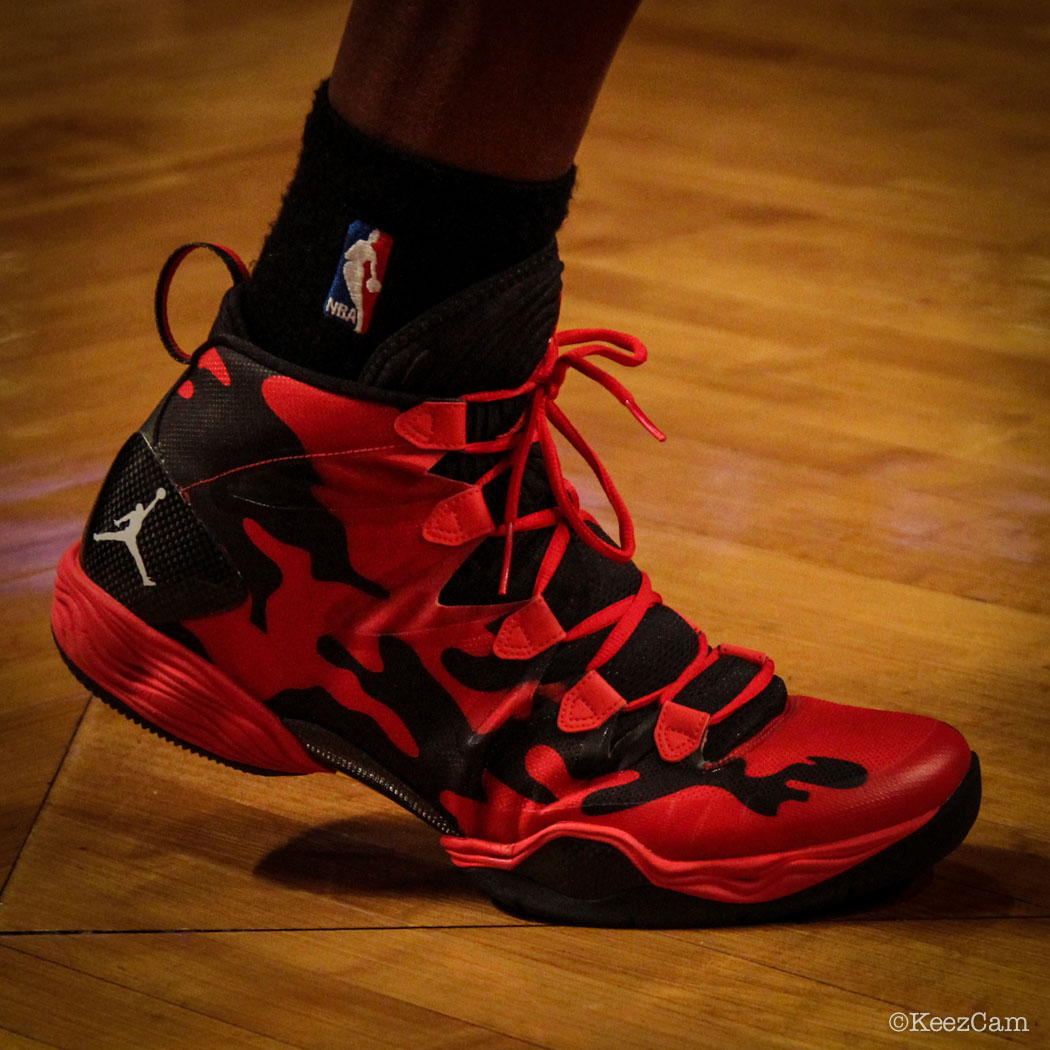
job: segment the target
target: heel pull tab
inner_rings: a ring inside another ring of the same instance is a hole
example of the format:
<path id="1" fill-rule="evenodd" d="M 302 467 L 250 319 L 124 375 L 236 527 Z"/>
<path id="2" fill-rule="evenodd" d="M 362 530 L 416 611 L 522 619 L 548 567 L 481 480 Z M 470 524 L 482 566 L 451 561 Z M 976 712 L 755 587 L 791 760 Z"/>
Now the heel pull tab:
<path id="1" fill-rule="evenodd" d="M 172 253 L 162 266 L 157 283 L 154 302 L 156 323 L 162 344 L 172 358 L 183 364 L 189 363 L 192 356 L 180 347 L 172 333 L 168 315 L 167 304 L 171 283 L 178 268 L 186 257 L 197 249 L 207 249 L 220 258 L 226 267 L 235 286 L 250 278 L 248 267 L 236 253 L 224 246 L 209 242 L 194 242 L 182 246 Z"/>

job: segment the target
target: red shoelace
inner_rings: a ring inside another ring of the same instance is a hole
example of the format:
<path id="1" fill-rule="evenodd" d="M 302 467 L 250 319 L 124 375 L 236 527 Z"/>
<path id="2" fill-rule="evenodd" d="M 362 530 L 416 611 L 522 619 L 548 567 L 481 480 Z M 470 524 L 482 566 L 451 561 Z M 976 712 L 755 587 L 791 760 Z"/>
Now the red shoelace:
<path id="1" fill-rule="evenodd" d="M 465 395 L 462 400 L 469 402 L 489 402 L 529 395 L 529 406 L 514 429 L 500 438 L 467 446 L 465 450 L 474 452 L 512 450 L 509 462 L 510 475 L 504 518 L 505 544 L 499 591 L 502 596 L 507 593 L 515 530 L 524 524 L 533 529 L 551 522 L 551 513 L 518 517 L 525 468 L 531 448 L 538 443 L 557 508 L 581 540 L 611 559 L 623 562 L 630 560 L 635 552 L 634 527 L 628 508 L 600 459 L 555 401 L 570 368 L 593 379 L 617 398 L 650 434 L 662 442 L 667 438 L 640 408 L 627 388 L 616 378 L 586 358 L 597 355 L 628 367 L 636 367 L 647 361 L 647 348 L 635 337 L 606 329 L 582 329 L 557 332 L 551 339 L 544 359 L 528 382 L 513 390 Z M 565 479 L 551 427 L 552 423 L 586 462 L 598 480 L 617 518 L 620 545 L 614 545 L 592 530 L 581 510 L 576 490 Z M 478 483 L 482 485 L 508 467 L 504 461 Z"/>
<path id="2" fill-rule="evenodd" d="M 496 525 L 490 534 L 505 537 L 498 593 L 507 594 L 516 532 L 556 526 L 533 585 L 533 598 L 541 597 L 562 559 L 572 534 L 603 555 L 617 562 L 629 562 L 635 553 L 634 528 L 629 509 L 597 455 L 555 401 L 570 369 L 580 372 L 610 392 L 652 436 L 663 442 L 666 438 L 636 403 L 627 387 L 588 358 L 600 357 L 627 367 L 637 367 L 647 361 L 647 349 L 637 337 L 605 329 L 578 329 L 558 332 L 551 338 L 547 352 L 531 378 L 516 389 L 463 395 L 463 402 L 484 403 L 527 397 L 527 407 L 511 430 L 495 438 L 462 446 L 464 453 L 508 453 L 475 483 L 479 489 L 509 469 L 510 475 L 502 525 Z M 618 697 L 602 711 L 594 711 L 594 681 L 603 689 L 596 671 L 623 647 L 650 607 L 662 601 L 644 572 L 637 592 L 593 614 L 562 635 L 569 642 L 612 626 L 612 630 L 588 665 L 587 673 L 570 694 L 590 681 L 591 700 L 584 698 L 585 709 L 603 721 L 617 709 L 634 709 L 657 700 L 663 706 L 655 735 L 664 758 L 682 757 L 701 746 L 708 725 L 720 722 L 760 693 L 774 676 L 773 662 L 764 654 L 727 645 L 710 648 L 704 633 L 695 627 L 699 643 L 697 655 L 672 683 L 629 703 Z M 712 716 L 672 702 L 684 687 L 722 655 L 736 655 L 760 667 L 743 691 Z M 614 544 L 590 527 L 597 520 L 581 509 L 577 492 L 564 476 L 551 424 L 568 441 L 594 473 L 617 519 L 619 544 Z M 213 243 L 199 242 L 181 246 L 166 260 L 159 275 L 155 297 L 157 327 L 165 349 L 179 363 L 189 363 L 193 357 L 180 347 L 172 334 L 166 309 L 172 276 L 188 254 L 204 248 L 221 258 L 236 285 L 250 276 L 247 267 L 234 251 Z M 521 493 L 528 459 L 534 444 L 539 447 L 555 507 L 520 516 Z"/>
<path id="3" fill-rule="evenodd" d="M 464 445 L 463 452 L 509 453 L 476 482 L 479 489 L 509 469 L 510 475 L 502 524 L 496 524 L 490 535 L 505 536 L 499 594 L 507 594 L 516 532 L 556 525 L 533 585 L 533 599 L 541 597 L 559 565 L 570 540 L 570 531 L 599 553 L 618 562 L 630 561 L 635 551 L 634 527 L 628 508 L 601 460 L 555 401 L 570 368 L 581 373 L 611 392 L 652 436 L 663 442 L 665 436 L 636 403 L 628 388 L 589 358 L 597 356 L 628 367 L 637 367 L 647 360 L 647 349 L 637 337 L 606 329 L 577 329 L 555 333 L 542 362 L 528 381 L 516 389 L 464 395 L 462 401 L 481 403 L 528 397 L 527 407 L 511 430 L 492 440 Z M 660 724 L 666 740 L 691 738 L 682 755 L 700 746 L 708 725 L 720 722 L 760 693 L 774 676 L 773 662 L 764 654 L 726 645 L 711 648 L 703 632 L 696 628 L 699 645 L 696 656 L 671 683 L 630 703 L 611 701 L 605 717 L 617 709 L 634 709 L 659 699 L 662 707 Z M 644 571 L 637 592 L 591 615 L 565 633 L 563 641 L 572 641 L 611 626 L 612 630 L 587 666 L 587 679 L 622 648 L 651 606 L 662 602 Z M 672 703 L 675 696 L 723 654 L 748 660 L 760 668 L 745 689 L 713 715 Z M 619 544 L 613 544 L 589 526 L 597 521 L 581 509 L 577 492 L 565 478 L 551 426 L 563 435 L 594 473 L 618 521 Z M 529 454 L 535 444 L 539 447 L 555 507 L 520 516 L 519 511 L 523 481 Z M 675 747 L 661 743 L 661 751 L 669 758 Z"/>

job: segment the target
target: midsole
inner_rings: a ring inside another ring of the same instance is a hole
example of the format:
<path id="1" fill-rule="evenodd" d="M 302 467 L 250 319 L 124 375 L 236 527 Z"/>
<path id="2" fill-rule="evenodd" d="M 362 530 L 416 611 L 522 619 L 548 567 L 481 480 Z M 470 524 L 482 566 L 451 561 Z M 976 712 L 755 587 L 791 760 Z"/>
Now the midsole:
<path id="1" fill-rule="evenodd" d="M 479 867 L 510 871 L 551 841 L 570 837 L 609 844 L 621 851 L 649 882 L 666 890 L 728 903 L 758 903 L 783 897 L 822 882 L 872 857 L 923 826 L 938 813 L 937 808 L 909 821 L 850 839 L 763 855 L 683 861 L 660 857 L 630 835 L 618 829 L 581 822 L 563 822 L 552 825 L 515 843 L 498 843 L 481 839 L 443 836 L 442 844 L 455 864 L 464 868 Z"/>
<path id="2" fill-rule="evenodd" d="M 207 660 L 142 621 L 88 578 L 80 564 L 78 542 L 65 553 L 58 566 L 51 622 L 56 640 L 66 657 L 88 679 L 165 733 L 220 757 L 260 769 L 290 773 L 328 772 L 328 768 L 316 762 L 274 713 Z M 756 903 L 783 897 L 822 882 L 872 857 L 923 826 L 939 811 L 934 809 L 909 821 L 853 838 L 765 855 L 683 861 L 660 857 L 622 829 L 582 822 L 557 822 L 517 842 L 506 843 L 449 835 L 442 836 L 442 844 L 456 866 L 510 871 L 550 842 L 568 837 L 610 844 L 626 856 L 649 882 L 666 890 L 729 903 Z"/>
<path id="3" fill-rule="evenodd" d="M 264 770 L 287 773 L 328 772 L 313 759 L 274 713 L 207 660 L 142 621 L 86 576 L 79 559 L 79 542 L 66 551 L 58 566 L 51 625 L 57 642 L 65 656 L 85 677 L 158 728 L 180 740 L 225 759 Z"/>

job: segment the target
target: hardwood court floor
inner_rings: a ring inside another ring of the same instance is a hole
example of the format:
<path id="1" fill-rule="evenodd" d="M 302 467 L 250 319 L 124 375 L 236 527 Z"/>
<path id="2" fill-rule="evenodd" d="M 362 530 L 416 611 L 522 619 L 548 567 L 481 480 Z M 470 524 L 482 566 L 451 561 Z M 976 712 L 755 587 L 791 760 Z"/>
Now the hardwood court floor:
<path id="1" fill-rule="evenodd" d="M 899 897 L 857 913 L 771 927 L 670 932 L 557 929 L 510 919 L 466 888 L 427 829 L 351 780 L 254 779 L 181 753 L 86 697 L 54 655 L 46 625 L 54 562 L 78 532 L 111 455 L 177 375 L 154 338 L 150 304 L 157 267 L 173 246 L 214 237 L 254 255 L 294 162 L 302 114 L 334 51 L 342 4 L 14 0 L 6 6 L 0 88 L 0 321 L 2 464 L 0 767 L 0 1046 L 14 1048 L 612 1048 L 986 1045 L 991 1036 L 895 1035 L 887 1025 L 894 1010 L 1028 1018 L 1017 1044 L 1046 1046 L 1050 1012 L 1045 966 L 1050 947 L 1050 712 L 1050 8 L 1041 0 L 645 2 L 614 67 L 582 155 L 578 199 L 562 240 L 568 266 L 564 324 L 613 326 L 641 334 L 653 355 L 631 387 L 671 439 L 658 449 L 608 399 L 567 391 L 571 414 L 600 451 L 635 511 L 641 558 L 664 595 L 719 639 L 772 652 L 792 690 L 941 716 L 964 730 L 985 761 L 983 816 L 962 848 Z M 202 336 L 226 278 L 206 260 L 180 274 L 175 321 L 186 343 Z"/>

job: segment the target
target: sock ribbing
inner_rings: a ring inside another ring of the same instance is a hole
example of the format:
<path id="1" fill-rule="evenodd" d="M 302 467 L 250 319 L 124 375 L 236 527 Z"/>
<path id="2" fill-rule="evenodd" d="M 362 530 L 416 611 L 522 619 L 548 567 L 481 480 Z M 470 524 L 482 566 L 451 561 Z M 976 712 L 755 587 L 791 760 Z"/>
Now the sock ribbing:
<path id="1" fill-rule="evenodd" d="M 323 82 L 307 119 L 298 166 L 245 292 L 244 311 L 253 339 L 273 355 L 329 374 L 356 377 L 376 346 L 419 314 L 466 287 L 512 265 L 545 247 L 565 219 L 576 169 L 551 182 L 516 181 L 455 169 L 397 150 L 350 127 L 332 108 Z M 341 261 L 348 225 L 359 220 L 392 236 L 393 245 L 368 329 L 363 334 L 324 313 L 325 299 Z"/>

